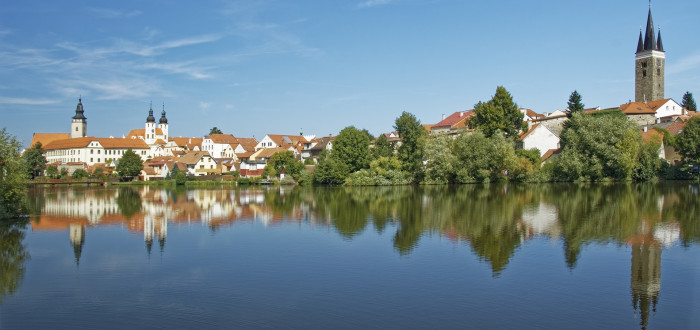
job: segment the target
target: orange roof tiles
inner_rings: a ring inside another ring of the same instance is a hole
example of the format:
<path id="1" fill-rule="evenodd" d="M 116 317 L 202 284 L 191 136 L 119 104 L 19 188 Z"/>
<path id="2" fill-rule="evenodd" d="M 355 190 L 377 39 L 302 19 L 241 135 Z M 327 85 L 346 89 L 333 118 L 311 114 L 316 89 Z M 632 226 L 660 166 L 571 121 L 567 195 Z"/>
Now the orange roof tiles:
<path id="1" fill-rule="evenodd" d="M 53 141 L 44 147 L 45 150 L 70 149 L 75 148 L 85 148 L 92 142 L 98 142 L 104 149 L 149 149 L 148 145 L 142 140 L 138 139 L 116 138 L 106 138 L 84 137 L 77 138 Z"/>
<path id="2" fill-rule="evenodd" d="M 44 146 L 54 141 L 59 140 L 70 139 L 70 133 L 34 133 L 31 142 L 29 146 L 30 148 L 34 146 L 37 142 Z"/>
<path id="3" fill-rule="evenodd" d="M 629 103 L 623 104 L 618 108 L 627 115 L 644 114 L 656 114 L 656 111 L 643 102 L 633 102 Z"/>
<path id="4" fill-rule="evenodd" d="M 179 158 L 178 162 L 190 165 L 193 165 L 197 163 L 201 158 L 206 156 L 208 157 L 210 156 L 208 152 L 206 151 L 195 151 L 193 152 L 189 152 Z"/>
<path id="5" fill-rule="evenodd" d="M 240 144 L 243 148 L 245 150 L 249 152 L 250 152 L 254 151 L 255 147 L 258 143 L 258 141 L 254 138 L 238 138 L 238 144 Z M 236 144 L 232 144 L 232 148 L 236 146 Z"/>
<path id="6" fill-rule="evenodd" d="M 656 111 L 660 107 L 672 99 L 668 98 L 666 99 L 657 100 L 651 101 L 647 101 L 646 104 L 652 109 Z"/>
<path id="7" fill-rule="evenodd" d="M 646 132 L 642 132 L 642 137 L 645 141 L 649 141 L 652 140 L 656 142 L 660 142 L 663 141 L 663 133 L 660 132 L 654 129 L 651 129 Z"/>
<path id="8" fill-rule="evenodd" d="M 207 137 L 207 138 L 212 140 L 212 142 L 219 144 L 230 144 L 237 143 L 238 141 L 239 140 L 232 135 L 230 134 L 212 134 Z"/>

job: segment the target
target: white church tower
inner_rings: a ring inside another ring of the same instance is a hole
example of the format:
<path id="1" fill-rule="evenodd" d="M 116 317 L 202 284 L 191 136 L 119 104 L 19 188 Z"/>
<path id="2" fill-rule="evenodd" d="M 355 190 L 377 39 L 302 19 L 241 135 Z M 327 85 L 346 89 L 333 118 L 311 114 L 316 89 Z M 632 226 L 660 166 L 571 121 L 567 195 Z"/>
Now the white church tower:
<path id="1" fill-rule="evenodd" d="M 156 138 L 156 128 L 155 117 L 153 116 L 153 112 L 152 105 L 149 110 L 149 114 L 146 121 L 145 126 L 144 138 L 146 143 L 149 145 L 151 145 L 155 142 Z"/>
<path id="2" fill-rule="evenodd" d="M 86 118 L 84 115 L 84 111 L 81 98 L 79 98 L 79 102 L 76 108 L 76 113 L 72 120 L 70 131 L 70 138 L 77 138 L 86 136 L 87 126 Z"/>
<path id="3" fill-rule="evenodd" d="M 166 113 L 164 109 L 164 103 L 163 105 L 163 109 L 161 114 L 161 118 L 160 118 L 158 127 L 161 131 L 162 136 L 163 140 L 167 142 L 168 140 L 168 121 L 166 117 Z"/>

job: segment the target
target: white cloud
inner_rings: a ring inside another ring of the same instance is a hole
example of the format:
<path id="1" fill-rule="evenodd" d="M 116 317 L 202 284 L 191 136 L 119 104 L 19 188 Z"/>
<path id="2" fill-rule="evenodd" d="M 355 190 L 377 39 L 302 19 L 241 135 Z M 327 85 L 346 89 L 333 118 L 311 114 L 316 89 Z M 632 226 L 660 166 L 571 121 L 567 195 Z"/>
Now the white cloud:
<path id="1" fill-rule="evenodd" d="M 201 111 L 205 112 L 211 107 L 211 103 L 201 101 L 199 104 L 200 110 L 203 110 Z"/>
<path id="2" fill-rule="evenodd" d="M 0 96 L 0 104 L 4 104 L 27 105 L 44 105 L 55 104 L 59 102 L 56 100 L 38 99 L 18 98 L 8 97 L 4 97 Z"/>
<path id="3" fill-rule="evenodd" d="M 180 74 L 184 74 L 196 79 L 205 79 L 213 77 L 210 73 L 205 73 L 203 69 L 193 67 L 191 62 L 185 62 L 183 63 L 153 63 L 142 65 L 141 64 L 140 68 L 147 69 L 155 69 L 164 71 L 170 73 Z"/>
<path id="4" fill-rule="evenodd" d="M 368 8 L 388 4 L 394 1 L 395 0 L 368 0 L 357 5 L 358 8 Z"/>

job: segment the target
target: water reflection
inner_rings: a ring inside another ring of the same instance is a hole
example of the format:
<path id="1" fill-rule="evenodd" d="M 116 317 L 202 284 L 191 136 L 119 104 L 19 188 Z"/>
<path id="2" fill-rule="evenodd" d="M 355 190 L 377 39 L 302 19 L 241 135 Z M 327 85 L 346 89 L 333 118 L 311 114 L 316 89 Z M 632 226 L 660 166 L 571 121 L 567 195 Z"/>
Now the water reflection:
<path id="1" fill-rule="evenodd" d="M 148 187 L 41 189 L 32 191 L 33 205 L 37 206 L 39 217 L 31 223 L 33 230 L 67 230 L 78 266 L 86 238 L 86 228 L 103 225 L 121 224 L 134 233 L 143 234 L 146 251 L 150 254 L 154 243 L 164 252 L 169 226 L 197 223 L 214 230 L 240 222 L 255 222 L 268 226 L 288 222 L 301 222 L 334 229 L 344 240 L 352 240 L 370 229 L 393 238 L 393 248 L 400 254 L 410 254 L 418 247 L 423 236 L 436 235 L 467 246 L 498 277 L 504 272 L 520 247 L 530 239 L 545 238 L 561 243 L 564 263 L 571 269 L 575 268 L 583 248 L 590 244 L 612 244 L 632 247 L 630 289 L 633 302 L 632 307 L 639 317 L 643 328 L 647 326 L 649 315 L 655 310 L 661 286 L 661 258 L 663 247 L 678 243 L 683 245 L 698 244 L 700 238 L 698 185 L 685 183 L 639 184 L 584 185 L 562 184 L 532 185 L 485 185 L 382 187 L 319 187 L 185 190 Z M 5 247 L 7 240 L 3 238 L 3 253 L 14 252 L 14 259 L 3 258 L 3 292 L 11 292 L 23 272 L 23 260 L 27 258 L 22 252 L 20 243 L 15 243 L 13 251 Z M 15 260 L 15 270 L 8 271 L 5 260 Z M 6 280 L 7 275 L 15 278 L 15 284 Z"/>
<path id="2" fill-rule="evenodd" d="M 3 297 L 13 294 L 19 287 L 24 277 L 25 271 L 25 264 L 31 257 L 24 247 L 23 242 L 25 235 L 24 230 L 28 224 L 28 219 L 15 219 L 13 220 L 4 220 L 0 221 L 0 306 L 3 302 Z"/>

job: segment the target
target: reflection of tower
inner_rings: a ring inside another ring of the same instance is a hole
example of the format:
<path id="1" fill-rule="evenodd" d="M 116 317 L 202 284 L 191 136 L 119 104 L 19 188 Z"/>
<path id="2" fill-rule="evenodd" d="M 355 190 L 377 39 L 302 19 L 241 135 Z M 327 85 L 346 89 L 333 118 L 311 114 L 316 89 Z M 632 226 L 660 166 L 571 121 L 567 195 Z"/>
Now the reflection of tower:
<path id="1" fill-rule="evenodd" d="M 641 318 L 640 323 L 645 330 L 648 320 L 650 307 L 655 312 L 661 285 L 660 277 L 661 273 L 661 254 L 662 250 L 660 244 L 651 240 L 645 240 L 640 243 L 632 244 L 631 277 L 631 290 L 633 301 L 633 306 L 636 312 L 640 312 Z"/>
<path id="2" fill-rule="evenodd" d="M 161 218 L 160 222 L 159 235 L 158 233 L 160 248 L 160 252 L 163 253 L 164 249 L 164 247 L 167 235 L 167 220 L 165 217 Z"/>
<path id="3" fill-rule="evenodd" d="M 74 250 L 74 254 L 76 263 L 79 266 L 80 259 L 85 239 L 85 227 L 80 224 L 70 223 L 69 226 L 70 236 L 70 240 Z"/>
<path id="4" fill-rule="evenodd" d="M 155 225 L 153 219 L 150 215 L 146 215 L 144 219 L 144 239 L 145 241 L 148 254 L 150 255 L 154 237 Z"/>

